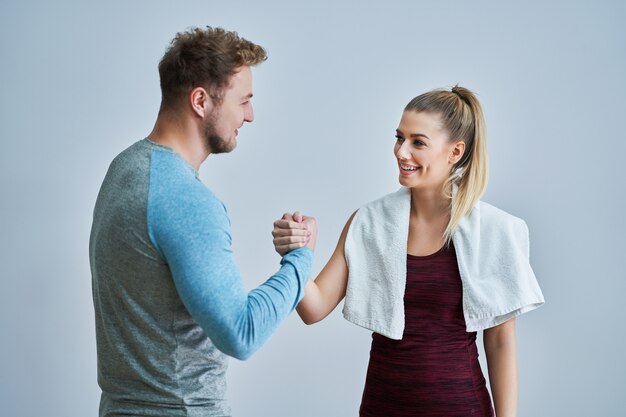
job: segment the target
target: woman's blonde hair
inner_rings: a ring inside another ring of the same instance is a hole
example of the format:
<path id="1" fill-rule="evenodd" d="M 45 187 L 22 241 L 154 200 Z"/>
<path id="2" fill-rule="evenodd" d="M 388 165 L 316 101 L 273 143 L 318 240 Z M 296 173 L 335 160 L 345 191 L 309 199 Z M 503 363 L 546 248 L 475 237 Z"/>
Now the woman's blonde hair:
<path id="1" fill-rule="evenodd" d="M 470 213 L 473 208 L 485 192 L 488 178 L 488 160 L 485 123 L 481 105 L 472 91 L 457 85 L 450 90 L 436 89 L 420 95 L 411 100 L 403 111 L 410 111 L 430 113 L 440 116 L 442 125 L 449 135 L 449 140 L 453 142 L 462 141 L 466 144 L 463 156 L 454 166 L 444 185 L 446 192 L 446 197 L 451 199 L 451 217 L 444 233 L 444 237 L 446 244 L 450 242 L 454 231 L 464 216 Z M 453 199 L 452 192 L 454 186 L 458 187 Z"/>

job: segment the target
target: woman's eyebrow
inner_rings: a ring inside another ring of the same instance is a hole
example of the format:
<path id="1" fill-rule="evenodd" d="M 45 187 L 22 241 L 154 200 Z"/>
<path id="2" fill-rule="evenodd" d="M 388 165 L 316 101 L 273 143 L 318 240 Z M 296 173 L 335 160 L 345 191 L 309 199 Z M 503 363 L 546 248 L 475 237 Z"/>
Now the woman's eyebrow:
<path id="1" fill-rule="evenodd" d="M 427 135 L 420 133 L 412 133 L 408 136 L 411 138 L 415 138 L 422 137 L 428 139 L 426 140 L 431 140 Z M 398 129 L 396 129 L 396 133 L 400 135 L 405 135 Z"/>

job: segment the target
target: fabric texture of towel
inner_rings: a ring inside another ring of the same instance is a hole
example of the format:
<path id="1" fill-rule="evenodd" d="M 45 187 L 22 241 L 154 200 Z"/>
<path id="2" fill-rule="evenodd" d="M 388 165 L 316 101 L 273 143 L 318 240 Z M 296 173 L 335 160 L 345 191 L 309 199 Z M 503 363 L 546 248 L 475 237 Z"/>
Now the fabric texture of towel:
<path id="1" fill-rule="evenodd" d="M 544 298 L 529 262 L 529 246 L 528 229 L 524 221 L 484 202 L 479 202 L 457 227 L 452 236 L 463 287 L 463 311 L 468 332 L 483 330 L 498 325 L 518 315 L 539 307 L 544 303 Z M 367 204 L 358 210 L 352 221 L 345 241 L 345 255 L 349 273 L 343 314 L 348 321 L 390 338 L 398 340 L 402 339 L 404 328 L 404 295 L 406 280 L 406 260 L 411 202 L 410 189 L 403 187 L 397 191 Z"/>

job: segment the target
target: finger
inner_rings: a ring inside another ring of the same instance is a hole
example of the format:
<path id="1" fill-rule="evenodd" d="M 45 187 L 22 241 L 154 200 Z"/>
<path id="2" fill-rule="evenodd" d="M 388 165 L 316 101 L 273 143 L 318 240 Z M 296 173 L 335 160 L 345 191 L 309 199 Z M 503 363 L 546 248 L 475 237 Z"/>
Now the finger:
<path id="1" fill-rule="evenodd" d="M 289 221 L 293 220 L 293 215 L 292 217 L 291 213 L 284 213 L 282 217 L 280 218 L 284 220 L 289 220 Z"/>
<path id="2" fill-rule="evenodd" d="M 285 237 L 279 237 L 274 239 L 273 242 L 276 247 L 283 246 L 290 244 L 295 243 L 307 242 L 310 238 L 308 236 L 289 236 Z"/>
<path id="3" fill-rule="evenodd" d="M 273 232 L 281 236 L 292 235 L 306 235 L 312 233 L 308 229 L 298 224 L 297 228 L 293 226 L 289 227 L 287 225 L 277 226 L 273 227 Z"/>
<path id="4" fill-rule="evenodd" d="M 275 228 L 288 229 L 305 229 L 305 225 L 298 223 L 294 221 L 279 219 L 281 220 L 277 220 L 273 223 Z"/>
<path id="5" fill-rule="evenodd" d="M 273 237 L 297 236 L 308 236 L 312 233 L 311 232 L 305 229 L 289 229 L 275 228 L 272 232 Z"/>
<path id="6" fill-rule="evenodd" d="M 317 227 L 317 223 L 316 219 L 312 217 L 308 217 L 303 220 L 302 224 L 306 225 L 308 229 L 316 229 Z"/>
<path id="7" fill-rule="evenodd" d="M 293 218 L 294 220 L 299 223 L 302 222 L 302 218 L 303 218 L 302 214 L 298 211 L 296 211 L 295 213 L 294 211 Z"/>

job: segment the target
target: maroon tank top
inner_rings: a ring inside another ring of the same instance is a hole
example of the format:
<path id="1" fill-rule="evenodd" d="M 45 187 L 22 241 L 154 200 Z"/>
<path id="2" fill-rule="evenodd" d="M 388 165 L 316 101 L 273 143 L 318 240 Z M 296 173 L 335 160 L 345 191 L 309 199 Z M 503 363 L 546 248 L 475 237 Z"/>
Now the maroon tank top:
<path id="1" fill-rule="evenodd" d="M 494 413 L 479 362 L 476 341 L 476 332 L 467 333 L 462 307 L 462 284 L 458 269 L 454 246 L 450 244 L 432 255 L 424 256 L 407 255 L 407 278 L 404 298 L 405 314 L 405 327 L 402 340 L 393 340 L 373 332 L 370 358 L 360 412 L 360 417 L 447 417 L 458 416 L 493 417 Z"/>

